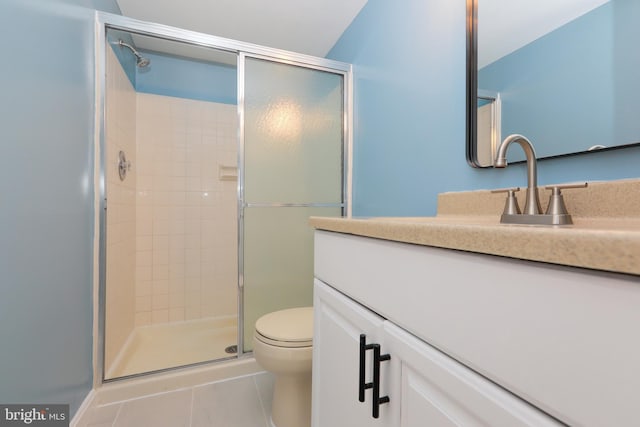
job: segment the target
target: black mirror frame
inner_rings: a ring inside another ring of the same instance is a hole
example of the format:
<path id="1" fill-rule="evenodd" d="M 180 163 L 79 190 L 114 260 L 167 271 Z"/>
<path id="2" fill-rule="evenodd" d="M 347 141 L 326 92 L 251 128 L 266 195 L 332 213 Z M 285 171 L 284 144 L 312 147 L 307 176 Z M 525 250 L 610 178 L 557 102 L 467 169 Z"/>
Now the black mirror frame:
<path id="1" fill-rule="evenodd" d="M 466 5 L 466 158 L 469 165 L 475 168 L 481 167 L 477 161 L 477 84 L 477 44 L 478 40 L 477 33 L 477 27 L 478 23 L 477 14 L 477 4 L 478 0 L 467 0 Z"/>
<path id="2" fill-rule="evenodd" d="M 467 163 L 474 168 L 490 168 L 493 166 L 483 166 L 478 163 L 477 134 L 477 119 L 478 65 L 478 0 L 466 0 L 466 110 L 465 114 L 466 118 L 466 126 L 465 151 Z M 552 159 L 615 150 L 632 147 L 640 147 L 640 141 L 607 147 L 596 150 L 591 150 L 538 157 L 538 160 Z M 512 161 L 509 163 L 519 163 L 523 161 Z"/>

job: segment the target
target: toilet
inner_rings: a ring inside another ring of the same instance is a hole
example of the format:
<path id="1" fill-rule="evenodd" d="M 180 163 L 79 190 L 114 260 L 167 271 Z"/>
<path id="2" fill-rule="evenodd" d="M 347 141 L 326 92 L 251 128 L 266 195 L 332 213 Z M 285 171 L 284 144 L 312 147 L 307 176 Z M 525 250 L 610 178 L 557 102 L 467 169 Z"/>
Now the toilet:
<path id="1" fill-rule="evenodd" d="M 309 427 L 311 423 L 311 377 L 312 355 L 313 317 L 313 307 L 302 307 L 272 312 L 261 317 L 256 321 L 253 343 L 254 356 L 258 364 L 264 369 L 272 373 L 275 378 L 273 394 L 271 424 L 275 427 Z"/>

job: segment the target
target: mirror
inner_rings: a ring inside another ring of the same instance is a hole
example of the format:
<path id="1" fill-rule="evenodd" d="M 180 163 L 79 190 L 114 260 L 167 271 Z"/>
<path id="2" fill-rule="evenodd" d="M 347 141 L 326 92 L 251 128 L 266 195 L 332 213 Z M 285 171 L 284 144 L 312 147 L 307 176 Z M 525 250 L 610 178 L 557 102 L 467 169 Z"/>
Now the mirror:
<path id="1" fill-rule="evenodd" d="M 501 135 L 517 133 L 525 135 L 533 142 L 539 159 L 600 150 L 606 150 L 640 144 L 640 79 L 636 77 L 640 68 L 640 50 L 635 46 L 640 37 L 640 2 L 633 0 L 491 0 L 467 0 L 467 160 L 473 167 L 491 167 Z M 520 150 L 511 150 L 508 159 L 509 163 L 525 160 Z"/>

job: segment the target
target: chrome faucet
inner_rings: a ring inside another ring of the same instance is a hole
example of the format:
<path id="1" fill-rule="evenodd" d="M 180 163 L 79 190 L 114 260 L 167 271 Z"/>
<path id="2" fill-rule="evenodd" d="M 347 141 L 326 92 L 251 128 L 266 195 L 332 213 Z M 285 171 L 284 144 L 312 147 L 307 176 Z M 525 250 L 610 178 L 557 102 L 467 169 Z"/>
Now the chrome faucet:
<path id="1" fill-rule="evenodd" d="M 523 149 L 526 155 L 527 167 L 527 177 L 528 181 L 526 193 L 526 200 L 523 214 L 528 215 L 540 215 L 542 211 L 540 203 L 537 185 L 537 162 L 534 148 L 531 142 L 524 136 L 517 134 L 513 134 L 504 139 L 498 148 L 496 158 L 494 165 L 495 168 L 504 168 L 507 166 L 506 153 L 509 147 L 513 143 L 518 143 Z"/>
<path id="2" fill-rule="evenodd" d="M 520 144 L 526 154 L 528 183 L 526 194 L 526 202 L 524 212 L 520 212 L 515 194 L 520 188 L 510 188 L 491 191 L 495 193 L 507 192 L 508 196 L 504 211 L 501 217 L 501 223 L 512 224 L 541 225 L 572 225 L 572 219 L 567 210 L 560 190 L 587 187 L 587 183 L 558 185 L 544 187 L 552 191 L 547 211 L 543 215 L 540 203 L 537 185 L 537 162 L 534 148 L 531 142 L 524 136 L 517 134 L 513 134 L 504 139 L 498 148 L 494 168 L 503 168 L 507 167 L 506 154 L 509 146 L 514 142 Z"/>

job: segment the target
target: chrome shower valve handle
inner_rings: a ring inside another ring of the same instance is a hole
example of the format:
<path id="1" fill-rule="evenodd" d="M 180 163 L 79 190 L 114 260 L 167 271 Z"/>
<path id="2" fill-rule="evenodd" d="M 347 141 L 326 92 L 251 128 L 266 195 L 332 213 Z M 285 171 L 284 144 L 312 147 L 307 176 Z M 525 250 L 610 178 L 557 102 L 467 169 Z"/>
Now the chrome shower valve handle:
<path id="1" fill-rule="evenodd" d="M 127 173 L 127 172 L 131 170 L 131 162 L 126 159 L 126 155 L 123 151 L 119 151 L 118 158 L 118 171 L 120 180 L 123 181 L 125 180 Z"/>

